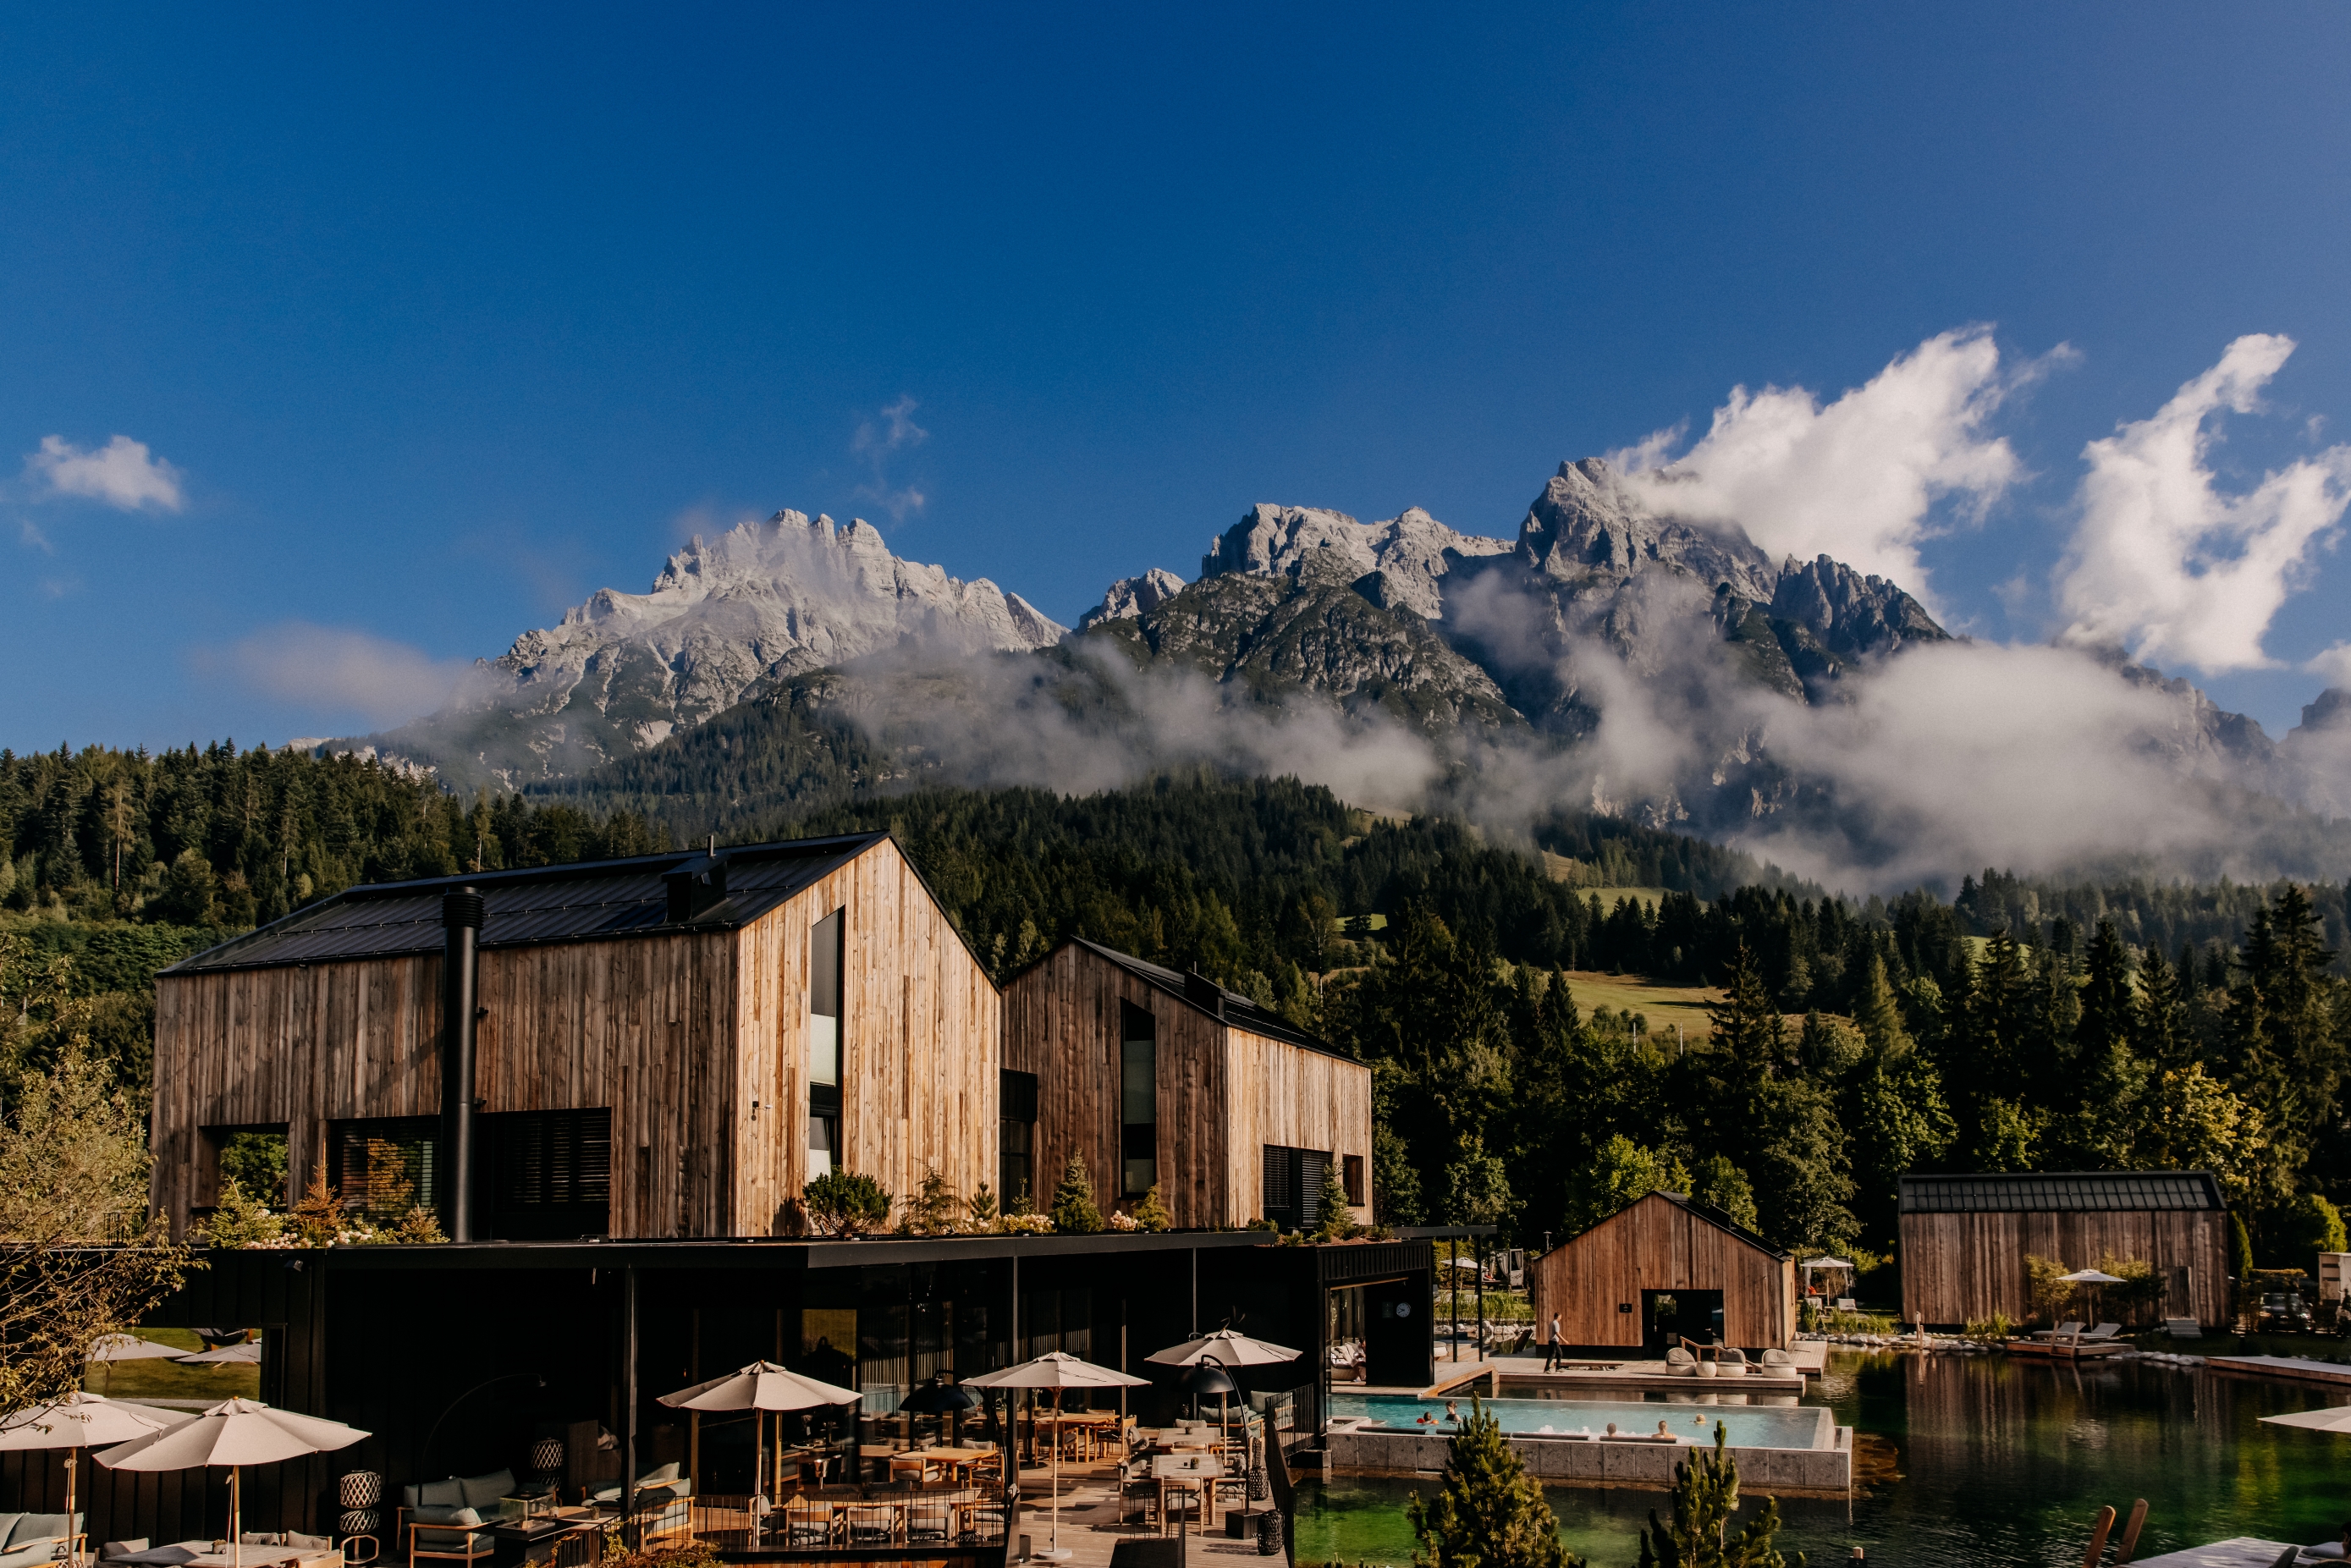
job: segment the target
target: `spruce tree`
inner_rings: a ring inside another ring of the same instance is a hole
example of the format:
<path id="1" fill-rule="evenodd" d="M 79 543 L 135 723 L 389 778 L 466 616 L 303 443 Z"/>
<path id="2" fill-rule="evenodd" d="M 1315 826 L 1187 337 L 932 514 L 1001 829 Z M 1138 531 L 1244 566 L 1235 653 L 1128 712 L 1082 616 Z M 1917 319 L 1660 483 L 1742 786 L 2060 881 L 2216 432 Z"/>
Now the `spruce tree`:
<path id="1" fill-rule="evenodd" d="M 1061 1181 L 1055 1193 L 1050 1210 L 1055 1230 L 1066 1233 L 1096 1233 L 1103 1229 L 1103 1222 L 1095 1202 L 1090 1177 L 1082 1159 L 1073 1154 L 1067 1163 Z"/>
<path id="2" fill-rule="evenodd" d="M 1639 1568 L 1790 1568 L 1790 1561 L 1772 1544 L 1781 1523 L 1775 1499 L 1765 1498 L 1762 1508 L 1734 1535 L 1729 1527 L 1740 1503 L 1737 1464 L 1727 1452 L 1727 1429 L 1718 1422 L 1713 1453 L 1694 1452 L 1688 1460 L 1676 1464 L 1670 1524 L 1662 1522 L 1653 1509 L 1641 1537 Z M 1804 1568 L 1806 1559 L 1798 1552 L 1792 1568 Z"/>
<path id="3" fill-rule="evenodd" d="M 1417 1542 L 1414 1556 L 1415 1568 L 1584 1568 L 1584 1559 L 1566 1552 L 1540 1483 L 1526 1474 L 1522 1462 L 1481 1400 L 1473 1395 L 1470 1408 L 1450 1442 L 1440 1490 L 1432 1503 L 1423 1504 L 1416 1491 L 1408 1498 L 1406 1514 Z"/>

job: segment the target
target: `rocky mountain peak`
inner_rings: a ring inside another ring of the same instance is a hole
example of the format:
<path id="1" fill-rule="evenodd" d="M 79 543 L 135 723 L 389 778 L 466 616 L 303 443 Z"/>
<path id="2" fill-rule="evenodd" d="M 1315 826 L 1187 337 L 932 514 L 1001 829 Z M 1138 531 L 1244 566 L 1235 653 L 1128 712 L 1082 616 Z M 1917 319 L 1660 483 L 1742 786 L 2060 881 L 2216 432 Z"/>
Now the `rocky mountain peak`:
<path id="1" fill-rule="evenodd" d="M 1184 590 L 1185 581 L 1173 571 L 1155 567 L 1142 575 L 1120 580 L 1111 585 L 1102 603 L 1082 613 L 1078 627 L 1081 632 L 1111 621 L 1135 619 L 1154 610 Z"/>
<path id="2" fill-rule="evenodd" d="M 1214 541 L 1200 568 L 1203 579 L 1234 573 L 1301 576 L 1311 559 L 1318 575 L 1342 571 L 1350 580 L 1384 573 L 1378 600 L 1384 607 L 1408 610 L 1426 620 L 1442 614 L 1441 581 L 1457 560 L 1506 555 L 1513 547 L 1510 541 L 1463 533 L 1438 521 L 1422 507 L 1411 507 L 1391 519 L 1366 524 L 1343 513 L 1325 509 L 1259 504 Z"/>
<path id="3" fill-rule="evenodd" d="M 1773 597 L 1780 573 L 1767 555 L 1734 528 L 1703 528 L 1658 515 L 1641 497 L 1629 490 L 1604 458 L 1592 457 L 1562 464 L 1521 523 L 1517 548 L 1522 559 L 1531 568 L 1555 579 L 1572 580 L 1594 576 L 1630 577 L 1654 563 L 1687 572 L 1709 591 L 1726 582 L 1743 598 L 1767 602 Z"/>

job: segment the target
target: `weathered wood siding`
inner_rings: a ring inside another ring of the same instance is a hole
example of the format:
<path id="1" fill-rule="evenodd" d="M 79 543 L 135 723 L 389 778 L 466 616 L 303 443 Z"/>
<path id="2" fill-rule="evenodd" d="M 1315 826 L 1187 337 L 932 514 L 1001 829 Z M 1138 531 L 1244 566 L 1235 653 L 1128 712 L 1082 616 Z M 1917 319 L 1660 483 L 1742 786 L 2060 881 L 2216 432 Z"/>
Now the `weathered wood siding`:
<path id="1" fill-rule="evenodd" d="M 1219 1223 L 1240 1224 L 1262 1215 L 1263 1147 L 1273 1145 L 1327 1151 L 1334 1163 L 1350 1155 L 1364 1161 L 1364 1195 L 1368 1199 L 1373 1121 L 1369 1067 L 1236 1029 L 1227 1030 L 1229 1071 L 1224 1143 L 1228 1204 Z M 1371 1208 L 1365 1204 L 1350 1210 L 1359 1223 L 1370 1221 Z"/>
<path id="2" fill-rule="evenodd" d="M 327 1121 L 347 1117 L 434 1114 L 439 1107 L 440 958 L 437 955 L 163 977 L 158 983 L 150 1201 L 183 1234 L 190 1207 L 214 1201 L 215 1156 L 203 1128 L 284 1124 L 288 1137 L 289 1186 L 298 1192 L 307 1186 L 324 1154 Z"/>
<path id="3" fill-rule="evenodd" d="M 609 1107 L 612 1113 L 611 1234 L 642 1237 L 726 1235 L 732 1218 L 734 1083 L 734 935 L 690 934 L 486 950 L 480 954 L 476 1087 L 487 1113 Z M 190 1206 L 212 1202 L 214 1156 L 203 1128 L 280 1124 L 287 1127 L 290 1186 L 300 1191 L 324 1157 L 327 1124 L 341 1119 L 437 1115 L 441 1108 L 440 958 L 435 955 L 164 977 L 158 981 L 153 1199 L 183 1231 Z"/>
<path id="4" fill-rule="evenodd" d="M 1071 1155 L 1084 1159 L 1100 1207 L 1105 1213 L 1120 1204 L 1121 1000 L 1154 1015 L 1156 1047 L 1157 1173 L 1162 1201 L 1180 1228 L 1228 1223 L 1234 1206 L 1225 1156 L 1229 1089 L 1221 1022 L 1075 944 L 1067 944 L 1013 980 L 1005 992 L 1005 1066 L 1039 1076 L 1039 1113 L 1033 1150 L 1037 1207 L 1046 1207 Z"/>
<path id="5" fill-rule="evenodd" d="M 1005 992 L 1005 1066 L 1039 1075 L 1040 1103 L 1035 1148 L 1036 1199 L 1042 1207 L 1072 1153 L 1084 1159 L 1101 1207 L 1106 1211 L 1120 1199 L 1121 1001 L 1153 1014 L 1157 1048 L 1157 1166 L 1161 1197 L 1177 1227 L 1240 1225 L 1262 1216 L 1263 1147 L 1274 1145 L 1363 1156 L 1368 1172 L 1372 1128 L 1370 1071 L 1360 1063 L 1239 1030 L 1078 945 L 1068 944 L 1013 980 Z"/>
<path id="6" fill-rule="evenodd" d="M 2167 1290 L 2160 1317 L 2192 1317 L 2209 1328 L 2229 1321 L 2228 1214 L 2218 1210 L 2124 1211 L 1905 1214 L 1899 1218 L 1904 1322 L 1955 1326 L 2001 1312 L 2019 1324 L 2032 1317 L 2025 1262 L 2028 1254 L 2058 1260 L 2072 1270 L 2095 1266 L 2105 1256 L 2150 1262 L 2166 1279 Z"/>
<path id="7" fill-rule="evenodd" d="M 1773 1255 L 1668 1199 L 1653 1193 L 1531 1263 L 1529 1270 L 1535 1322 L 1544 1327 L 1556 1312 L 1564 1343 L 1579 1345 L 1639 1347 L 1643 1342 L 1641 1291 L 1688 1290 L 1723 1292 L 1725 1341 L 1744 1348 L 1785 1348 L 1795 1331 L 1795 1271 L 1793 1260 Z"/>
<path id="8" fill-rule="evenodd" d="M 843 910 L 841 1167 L 873 1177 L 895 1196 L 912 1195 L 928 1171 L 935 1168 L 960 1197 L 996 1178 L 998 1073 L 1003 1063 L 1003 1007 L 994 986 L 894 843 L 884 841 L 736 934 L 740 951 L 737 1001 L 743 1049 L 736 1068 L 734 1142 L 742 1176 L 733 1194 L 733 1234 L 763 1235 L 788 1228 L 808 1173 L 810 932 L 836 910 Z"/>
<path id="9" fill-rule="evenodd" d="M 611 1230 L 614 1236 L 671 1238 L 728 1235 L 735 1174 L 730 1127 L 735 1115 L 735 934 L 717 932 L 486 950 L 480 956 L 480 1003 L 488 1011 L 478 1026 L 476 1083 L 486 1112 L 611 1108 Z M 438 1051 L 418 1089 L 438 1110 Z"/>

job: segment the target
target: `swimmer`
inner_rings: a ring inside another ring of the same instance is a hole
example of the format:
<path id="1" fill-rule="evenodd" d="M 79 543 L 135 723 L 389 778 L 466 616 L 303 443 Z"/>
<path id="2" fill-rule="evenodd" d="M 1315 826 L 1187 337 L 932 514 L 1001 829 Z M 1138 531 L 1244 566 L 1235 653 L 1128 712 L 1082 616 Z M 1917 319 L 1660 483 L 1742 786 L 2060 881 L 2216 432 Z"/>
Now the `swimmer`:
<path id="1" fill-rule="evenodd" d="M 1435 1424 L 1436 1418 L 1428 1413 L 1423 1412 L 1416 1419 L 1416 1424 L 1424 1425 L 1430 1425 Z"/>
<path id="2" fill-rule="evenodd" d="M 1612 1437 L 1616 1436 L 1618 1431 L 1616 1424 L 1613 1422 L 1608 1422 L 1605 1427 L 1605 1435 Z"/>
<path id="3" fill-rule="evenodd" d="M 1661 1418 L 1658 1424 L 1656 1437 L 1671 1439 L 1671 1435 L 1668 1428 L 1667 1421 Z"/>
<path id="4" fill-rule="evenodd" d="M 1446 1420 L 1450 1423 L 1458 1424 L 1459 1420 L 1457 1401 L 1447 1400 L 1446 1407 Z"/>

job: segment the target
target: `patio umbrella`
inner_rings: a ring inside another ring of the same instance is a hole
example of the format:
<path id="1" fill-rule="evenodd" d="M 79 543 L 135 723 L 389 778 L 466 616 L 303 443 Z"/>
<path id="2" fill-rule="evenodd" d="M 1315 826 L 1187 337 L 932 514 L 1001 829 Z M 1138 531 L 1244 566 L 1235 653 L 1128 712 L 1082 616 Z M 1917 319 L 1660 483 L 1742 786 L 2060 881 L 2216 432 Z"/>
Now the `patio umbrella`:
<path id="1" fill-rule="evenodd" d="M 2326 1431 L 2351 1431 L 2351 1406 L 2330 1406 L 2318 1409 L 2262 1417 L 2262 1423 Z"/>
<path id="2" fill-rule="evenodd" d="M 139 1338 L 127 1333 L 113 1333 L 100 1336 L 93 1342 L 85 1360 L 102 1366 L 102 1386 L 110 1390 L 110 1366 L 116 1361 L 175 1358 L 188 1354 L 183 1348 Z"/>
<path id="3" fill-rule="evenodd" d="M 856 1391 L 808 1377 L 763 1360 L 716 1378 L 658 1398 L 664 1406 L 699 1411 L 754 1411 L 758 1429 L 755 1437 L 755 1475 L 764 1479 L 764 1446 L 766 1414 L 800 1411 L 855 1403 L 862 1397 Z M 628 1500 L 633 1512 L 634 1478 L 628 1482 Z"/>
<path id="4" fill-rule="evenodd" d="M 68 1450 L 66 1500 L 68 1521 L 74 1513 L 80 1449 L 125 1442 L 170 1427 L 178 1416 L 137 1405 L 117 1402 L 76 1389 L 56 1402 L 0 1416 L 0 1452 L 60 1448 Z M 71 1526 L 68 1522 L 68 1563 L 74 1563 Z"/>
<path id="5" fill-rule="evenodd" d="M 1296 1359 L 1301 1352 L 1249 1337 L 1229 1327 L 1151 1354 L 1146 1359 L 1152 1363 L 1177 1365 L 1193 1365 L 1205 1359 L 1213 1359 L 1221 1366 L 1267 1364 Z"/>
<path id="6" fill-rule="evenodd" d="M 2099 1285 L 2124 1282 L 2117 1277 L 2105 1273 L 2093 1267 L 2060 1276 L 2062 1282 Z"/>
<path id="7" fill-rule="evenodd" d="M 338 1422 L 277 1409 L 257 1401 L 238 1397 L 225 1401 L 182 1421 L 96 1454 L 97 1462 L 109 1468 L 147 1472 L 224 1466 L 231 1470 L 230 1537 L 241 1568 L 241 1468 L 269 1463 L 348 1447 L 371 1434 Z"/>
<path id="8" fill-rule="evenodd" d="M 942 1418 L 942 1432 L 944 1436 L 946 1418 L 977 1407 L 979 1398 L 959 1384 L 947 1382 L 947 1374 L 938 1373 L 915 1386 L 901 1403 L 900 1409 L 912 1415 L 933 1415 Z"/>
<path id="9" fill-rule="evenodd" d="M 200 1353 L 181 1354 L 175 1358 L 182 1364 L 257 1364 L 261 1359 L 261 1345 L 258 1342 L 247 1341 Z"/>
<path id="10" fill-rule="evenodd" d="M 1052 1352 L 1026 1363 L 966 1380 L 966 1385 L 1010 1389 L 1040 1389 L 1052 1392 L 1054 1411 L 1058 1416 L 1061 1391 L 1071 1388 L 1083 1389 L 1147 1385 L 1149 1380 L 1095 1365 L 1062 1352 Z M 1058 1468 L 1059 1440 L 1052 1444 L 1051 1546 L 1042 1554 L 1047 1561 L 1063 1562 L 1070 1554 L 1058 1547 Z"/>

